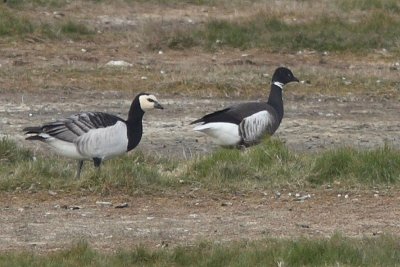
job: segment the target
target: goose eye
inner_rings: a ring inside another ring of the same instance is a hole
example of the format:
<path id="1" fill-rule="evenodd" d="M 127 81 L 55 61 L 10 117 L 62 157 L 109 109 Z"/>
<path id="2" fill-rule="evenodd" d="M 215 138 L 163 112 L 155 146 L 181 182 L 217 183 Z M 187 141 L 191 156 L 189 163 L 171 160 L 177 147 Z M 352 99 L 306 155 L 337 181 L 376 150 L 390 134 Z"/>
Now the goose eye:
<path id="1" fill-rule="evenodd" d="M 146 99 L 150 102 L 156 102 L 152 99 L 150 98 Z"/>

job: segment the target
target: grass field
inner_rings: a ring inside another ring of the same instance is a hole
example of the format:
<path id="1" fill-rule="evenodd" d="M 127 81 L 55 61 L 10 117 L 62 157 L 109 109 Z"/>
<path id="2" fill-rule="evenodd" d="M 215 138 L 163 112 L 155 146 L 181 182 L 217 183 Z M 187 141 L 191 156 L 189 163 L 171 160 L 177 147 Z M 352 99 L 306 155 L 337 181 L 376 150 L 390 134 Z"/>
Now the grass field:
<path id="1" fill-rule="evenodd" d="M 79 1 L 57 0 L 9 0 L 0 4 L 0 94 L 4 94 L 5 104 L 0 110 L 6 117 L 0 119 L 0 125 L 14 126 L 13 120 L 27 123 L 25 113 L 19 117 L 7 102 L 29 93 L 32 98 L 24 101 L 40 105 L 40 99 L 56 94 L 63 103 L 69 101 L 70 92 L 79 91 L 86 92 L 91 100 L 92 92 L 129 92 L 150 91 L 172 98 L 202 98 L 251 99 L 262 96 L 269 84 L 272 70 L 279 65 L 289 65 L 302 80 L 297 90 L 288 89 L 285 95 L 290 97 L 293 110 L 309 99 L 335 99 L 349 115 L 353 111 L 351 102 L 364 104 L 367 110 L 369 103 L 378 103 L 377 109 L 389 101 L 395 106 L 400 101 L 399 64 L 400 48 L 400 2 L 393 0 L 273 1 L 263 0 L 235 1 L 221 0 L 101 0 Z M 400 179 L 400 150 L 389 143 L 371 148 L 343 145 L 316 151 L 296 151 L 276 137 L 268 138 L 260 145 L 243 150 L 217 149 L 210 153 L 185 159 L 139 150 L 105 163 L 98 173 L 91 163 L 86 163 L 80 180 L 74 180 L 75 161 L 25 148 L 9 137 L 0 138 L 0 197 L 6 199 L 2 212 L 6 214 L 15 208 L 16 212 L 8 217 L 6 226 L 15 227 L 16 242 L 28 244 L 32 233 L 27 230 L 33 222 L 11 222 L 16 217 L 29 213 L 30 202 L 53 201 L 53 196 L 111 196 L 132 199 L 176 194 L 177 203 L 188 195 L 196 199 L 211 198 L 225 199 L 240 197 L 242 203 L 256 201 L 256 205 L 276 205 L 286 212 L 299 210 L 283 197 L 275 203 L 277 192 L 323 192 L 328 189 L 335 193 L 350 192 L 355 196 L 348 202 L 332 202 L 340 208 L 351 206 L 350 210 L 367 209 L 357 217 L 369 227 L 390 230 L 376 236 L 355 234 L 351 238 L 340 232 L 327 236 L 333 230 L 302 236 L 296 229 L 294 238 L 281 238 L 264 234 L 249 240 L 237 237 L 234 231 L 232 243 L 198 238 L 195 243 L 177 243 L 167 247 L 154 247 L 135 241 L 136 246 L 124 246 L 123 242 L 109 251 L 99 250 L 86 238 L 55 251 L 29 249 L 0 251 L 0 266 L 400 266 L 399 235 L 389 231 L 398 225 L 384 218 L 371 222 L 366 220 L 370 208 L 382 210 L 389 204 L 395 212 Z M 134 64 L 126 68 L 107 68 L 106 62 L 120 58 Z M 362 192 L 375 192 L 378 197 L 382 191 L 390 193 L 383 201 L 374 196 L 362 200 Z M 41 107 L 37 113 L 47 118 L 57 114 L 49 107 Z M 47 210 L 37 215 L 38 225 L 44 220 Z M 318 111 L 311 109 L 300 116 L 311 117 Z M 368 122 L 368 117 L 378 113 L 367 112 L 359 117 Z M 304 206 L 318 205 L 320 195 Z M 106 209 L 104 217 L 120 215 Z M 188 204 L 186 212 L 192 214 L 194 207 Z M 254 194 L 268 200 L 250 199 Z M 17 126 L 11 136 L 21 134 Z M 26 195 L 37 200 L 20 200 Z M 19 211 L 13 204 L 22 202 Z M 76 214 L 69 214 L 64 215 L 72 220 Z M 332 214 L 331 221 L 340 220 Z"/>
<path id="2" fill-rule="evenodd" d="M 294 240 L 270 239 L 253 242 L 236 242 L 229 244 L 215 244 L 204 242 L 192 247 L 178 247 L 174 249 L 159 249 L 153 251 L 140 246 L 110 254 L 103 254 L 95 251 L 85 242 L 80 242 L 69 249 L 44 256 L 40 256 L 29 253 L 16 253 L 0 254 L 0 265 L 12 267 L 17 266 L 150 266 L 274 266 L 397 266 L 400 260 L 399 245 L 399 240 L 389 236 L 384 236 L 375 238 L 351 239 L 339 235 L 335 235 L 328 239 L 314 240 L 304 239 Z"/>
<path id="3" fill-rule="evenodd" d="M 178 190 L 183 187 L 198 186 L 206 190 L 224 191 L 230 193 L 237 191 L 246 191 L 270 189 L 276 189 L 287 187 L 298 189 L 313 186 L 323 186 L 337 184 L 344 188 L 356 187 L 365 188 L 397 186 L 400 181 L 400 151 L 393 149 L 388 146 L 372 150 L 362 150 L 345 147 L 314 154 L 305 154 L 292 152 L 278 140 L 267 140 L 262 144 L 242 151 L 233 149 L 220 149 L 209 155 L 197 158 L 188 162 L 145 155 L 139 152 L 107 162 L 99 173 L 91 166 L 87 166 L 82 178 L 78 180 L 72 179 L 75 169 L 72 165 L 77 163 L 60 158 L 50 158 L 38 154 L 34 159 L 29 150 L 18 148 L 14 142 L 3 138 L 0 144 L 0 159 L 2 163 L 0 175 L 0 189 L 4 191 L 12 191 L 18 189 L 26 190 L 34 184 L 38 190 L 76 190 L 81 187 L 88 188 L 99 193 L 123 191 L 128 194 L 133 194 L 139 190 L 143 192 L 160 192 L 166 189 L 173 190 Z"/>

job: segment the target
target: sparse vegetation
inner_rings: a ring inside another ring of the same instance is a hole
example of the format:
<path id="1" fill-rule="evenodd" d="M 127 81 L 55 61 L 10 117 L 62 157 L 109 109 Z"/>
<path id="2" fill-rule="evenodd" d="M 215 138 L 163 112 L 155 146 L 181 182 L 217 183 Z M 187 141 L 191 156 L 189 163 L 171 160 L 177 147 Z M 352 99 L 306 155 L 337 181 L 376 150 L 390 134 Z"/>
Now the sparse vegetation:
<path id="1" fill-rule="evenodd" d="M 7 138 L 3 137 L 4 138 L 0 138 L 0 162 L 3 164 L 15 164 L 28 160 L 32 157 L 32 152 L 26 149 L 19 148 L 14 141 L 12 141 Z"/>
<path id="2" fill-rule="evenodd" d="M 28 8 L 39 6 L 40 7 L 53 7 L 51 8 L 64 6 L 70 1 L 66 0 L 7 0 L 7 4 L 12 7 L 17 8 L 23 7 Z"/>
<path id="3" fill-rule="evenodd" d="M 375 11 L 355 22 L 336 16 L 322 16 L 309 21 L 288 23 L 277 16 L 261 13 L 250 18 L 232 21 L 226 20 L 212 20 L 206 23 L 204 27 L 188 30 L 182 33 L 171 32 L 169 37 L 165 32 L 166 39 L 161 43 L 169 44 L 168 40 L 175 40 L 173 48 L 200 45 L 213 50 L 226 46 L 243 49 L 256 48 L 262 48 L 282 52 L 290 52 L 308 49 L 319 51 L 353 52 L 366 53 L 374 49 L 388 49 L 398 53 L 397 37 L 400 33 L 400 21 L 392 15 L 379 11 Z M 177 45 L 178 40 L 182 40 L 182 45 Z"/>
<path id="4" fill-rule="evenodd" d="M 16 15 L 1 6 L 0 7 L 0 36 L 19 35 L 32 33 L 34 30 L 34 25 L 27 19 Z"/>
<path id="5" fill-rule="evenodd" d="M 386 11 L 390 13 L 399 13 L 400 11 L 400 5 L 398 1 L 394 0 L 341 0 L 337 2 L 340 8 L 341 7 L 343 11 L 350 12 L 348 11 L 355 10 L 360 10 L 364 11 L 373 10 L 379 10 Z"/>
<path id="6" fill-rule="evenodd" d="M 70 38 L 76 40 L 80 39 L 84 36 L 88 38 L 95 33 L 85 25 L 81 23 L 73 21 L 58 21 L 55 23 L 49 23 L 33 20 L 25 17 L 24 15 L 17 12 L 13 12 L 5 7 L 0 6 L 0 36 L 9 36 L 13 37 L 18 36 L 35 35 L 39 35 L 46 38 L 55 39 L 59 39 Z"/>
<path id="7" fill-rule="evenodd" d="M 209 190 L 232 192 L 237 191 L 251 191 L 257 189 L 271 189 L 283 187 L 301 188 L 308 185 L 331 184 L 336 181 L 340 182 L 344 186 L 355 186 L 362 187 L 395 185 L 400 181 L 400 152 L 389 147 L 380 148 L 372 150 L 358 150 L 351 148 L 343 148 L 325 151 L 318 154 L 300 154 L 292 152 L 279 140 L 267 139 L 263 144 L 240 151 L 235 149 L 220 149 L 208 156 L 204 156 L 187 162 L 149 156 L 137 151 L 128 156 L 117 158 L 103 164 L 100 174 L 91 166 L 86 166 L 81 180 L 73 180 L 76 162 L 67 160 L 63 158 L 50 159 L 41 155 L 33 162 L 31 152 L 19 148 L 11 141 L 4 139 L 0 144 L 0 153 L 2 161 L 9 162 L 0 173 L 0 190 L 11 191 L 17 188 L 25 190 L 34 185 L 36 190 L 59 189 L 75 190 L 83 188 L 102 193 L 108 193 L 114 191 L 123 191 L 129 194 L 158 192 L 167 189 L 175 189 L 186 185 L 199 187 Z M 85 165 L 92 165 L 88 161 Z"/>
<path id="8" fill-rule="evenodd" d="M 173 49 L 184 49 L 198 46 L 213 50 L 225 47 L 231 47 L 243 49 L 260 48 L 282 52 L 295 52 L 305 49 L 321 51 L 368 53 L 376 49 L 386 49 L 395 53 L 399 53 L 398 38 L 400 34 L 400 21 L 397 15 L 400 9 L 399 4 L 395 1 L 379 1 L 375 0 L 363 1 L 339 1 L 335 4 L 348 15 L 320 14 L 308 20 L 289 20 L 271 11 L 263 11 L 250 17 L 231 19 L 211 19 L 204 23 L 192 24 L 188 23 L 156 21 L 148 21 L 143 25 L 142 30 L 138 39 L 145 42 L 150 49 L 159 49 L 165 47 Z M 34 32 L 48 38 L 61 38 L 66 37 L 74 39 L 91 38 L 93 31 L 86 25 L 71 19 L 65 22 L 57 21 L 42 22 L 25 19 L 23 15 L 13 14 L 5 8 L 1 8 L 0 35 L 22 35 Z M 37 0 L 32 4 L 41 6 L 46 5 L 65 5 L 65 1 L 45 1 Z M 175 1 L 174 4 L 211 4 L 207 1 Z M 14 1 L 9 2 L 11 6 L 28 5 L 23 1 Z M 352 16 L 353 10 L 360 10 L 367 13 L 362 16 Z M 161 5 L 172 4 L 168 1 L 155 1 Z"/>
<path id="9" fill-rule="evenodd" d="M 373 238 L 351 239 L 337 234 L 329 238 L 314 240 L 302 238 L 294 240 L 276 239 L 270 239 L 248 242 L 235 242 L 227 244 L 214 244 L 207 242 L 203 242 L 190 247 L 178 247 L 171 249 L 165 249 L 151 250 L 142 246 L 138 246 L 131 251 L 127 249 L 111 254 L 100 253 L 94 250 L 85 242 L 80 242 L 69 249 L 41 256 L 26 252 L 0 254 L 0 265 L 9 267 L 20 266 L 119 266 L 277 266 L 390 266 L 397 266 L 400 259 L 400 247 L 398 237 L 384 236 Z"/>

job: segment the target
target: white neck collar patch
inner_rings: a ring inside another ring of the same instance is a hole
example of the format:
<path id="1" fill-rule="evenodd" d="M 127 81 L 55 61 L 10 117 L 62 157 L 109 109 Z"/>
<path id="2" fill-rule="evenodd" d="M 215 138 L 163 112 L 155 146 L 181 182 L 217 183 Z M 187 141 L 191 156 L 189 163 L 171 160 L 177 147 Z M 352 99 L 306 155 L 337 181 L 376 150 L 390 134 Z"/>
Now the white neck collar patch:
<path id="1" fill-rule="evenodd" d="M 274 82 L 273 83 L 273 84 L 281 88 L 282 90 L 283 88 L 283 86 L 284 84 L 276 81 Z"/>

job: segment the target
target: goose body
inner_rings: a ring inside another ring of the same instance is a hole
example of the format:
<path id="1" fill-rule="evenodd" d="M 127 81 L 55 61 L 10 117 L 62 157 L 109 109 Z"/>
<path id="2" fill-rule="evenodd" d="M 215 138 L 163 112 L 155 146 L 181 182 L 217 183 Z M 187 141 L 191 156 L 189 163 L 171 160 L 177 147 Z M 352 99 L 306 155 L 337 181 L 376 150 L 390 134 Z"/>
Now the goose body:
<path id="1" fill-rule="evenodd" d="M 277 68 L 274 73 L 272 80 L 271 88 L 268 101 L 264 102 L 250 102 L 234 105 L 224 109 L 208 114 L 201 118 L 192 122 L 191 124 L 199 124 L 193 129 L 206 134 L 213 138 L 216 143 L 222 146 L 250 146 L 259 143 L 265 135 L 273 135 L 281 123 L 284 113 L 282 94 L 283 86 L 290 82 L 298 80 L 288 68 Z"/>
<path id="2" fill-rule="evenodd" d="M 161 110 L 163 107 L 158 102 L 154 95 L 142 93 L 135 97 L 130 108 L 127 120 L 111 114 L 100 112 L 84 112 L 73 115 L 67 118 L 48 123 L 37 127 L 28 127 L 24 129 L 25 133 L 29 135 L 26 140 L 38 140 L 46 143 L 52 147 L 54 151 L 63 156 L 74 159 L 79 160 L 77 175 L 79 177 L 84 160 L 93 160 L 96 167 L 99 167 L 102 161 L 115 157 L 131 150 L 137 146 L 141 139 L 143 131 L 142 120 L 145 110 L 156 108 Z"/>

